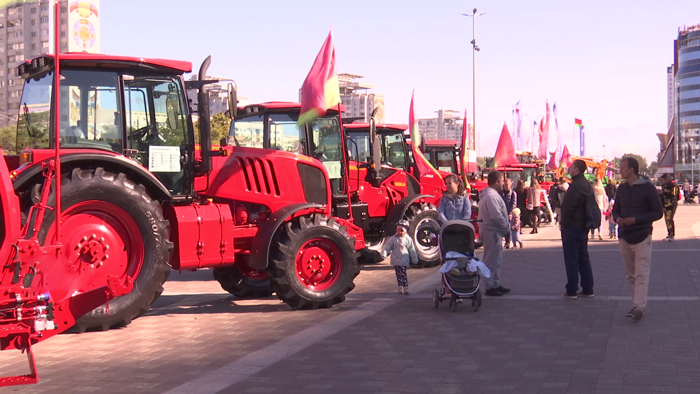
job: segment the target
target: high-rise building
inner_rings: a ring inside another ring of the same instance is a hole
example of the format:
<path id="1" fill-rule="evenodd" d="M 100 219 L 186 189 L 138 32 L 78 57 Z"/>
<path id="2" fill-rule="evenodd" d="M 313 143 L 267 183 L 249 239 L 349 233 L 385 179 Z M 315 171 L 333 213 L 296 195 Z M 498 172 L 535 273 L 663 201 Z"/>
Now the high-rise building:
<path id="1" fill-rule="evenodd" d="M 343 118 L 356 120 L 365 122 L 369 122 L 373 110 L 378 107 L 379 108 L 375 116 L 376 123 L 384 123 L 384 95 L 373 93 L 367 91 L 374 88 L 374 85 L 356 81 L 358 79 L 363 78 L 363 76 L 345 73 L 338 74 L 339 82 L 341 103 L 345 106 L 346 110 L 343 114 Z"/>
<path id="2" fill-rule="evenodd" d="M 23 83 L 20 77 L 15 76 L 15 69 L 23 61 L 45 54 L 54 52 L 53 43 L 53 35 L 55 31 L 53 12 L 53 0 L 15 0 L 6 3 L 4 7 L 0 7 L 0 128 L 16 123 Z M 71 1 L 69 7 L 69 0 L 60 0 L 60 52 L 99 52 L 99 0 L 89 0 Z"/>
<path id="3" fill-rule="evenodd" d="M 675 114 L 676 129 L 674 138 L 675 160 L 674 171 L 677 177 L 694 177 L 694 181 L 700 177 L 698 154 L 700 154 L 700 24 L 694 26 L 679 28 L 678 38 L 674 43 L 674 72 L 674 85 L 676 97 Z"/>
<path id="4" fill-rule="evenodd" d="M 419 119 L 418 122 L 420 133 L 428 140 L 450 140 L 461 141 L 463 126 L 463 116 L 461 112 L 452 110 L 444 110 L 442 109 L 437 111 L 436 110 L 437 118 L 431 118 Z"/>

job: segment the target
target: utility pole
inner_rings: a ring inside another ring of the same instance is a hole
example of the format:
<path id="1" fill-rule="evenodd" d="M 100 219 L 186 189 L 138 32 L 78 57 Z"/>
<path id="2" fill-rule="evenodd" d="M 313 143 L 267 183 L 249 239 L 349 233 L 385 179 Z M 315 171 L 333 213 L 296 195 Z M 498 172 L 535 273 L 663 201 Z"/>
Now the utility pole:
<path id="1" fill-rule="evenodd" d="M 473 14 L 460 14 L 472 18 L 473 24 L 473 38 L 471 42 L 473 49 L 473 108 L 472 117 L 473 133 L 476 134 L 476 125 L 475 116 L 476 112 L 475 110 L 476 104 L 476 100 L 475 95 L 476 97 L 475 78 L 475 52 L 480 51 L 480 47 L 476 44 L 475 35 L 475 18 L 479 16 L 485 15 L 486 13 L 477 14 L 477 10 L 475 7 L 473 10 Z"/>

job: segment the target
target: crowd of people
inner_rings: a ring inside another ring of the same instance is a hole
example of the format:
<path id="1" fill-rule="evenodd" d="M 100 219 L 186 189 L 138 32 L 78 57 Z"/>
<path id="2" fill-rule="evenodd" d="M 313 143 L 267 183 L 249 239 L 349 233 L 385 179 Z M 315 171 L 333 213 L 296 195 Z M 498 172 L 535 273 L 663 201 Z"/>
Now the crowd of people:
<path id="1" fill-rule="evenodd" d="M 674 215 L 682 192 L 688 197 L 692 189 L 685 185 L 678 186 L 669 174 L 664 176 L 660 193 L 647 177 L 639 177 L 639 164 L 633 157 L 621 160 L 620 174 L 624 181 L 617 187 L 612 181 L 604 185 L 600 178 L 590 183 L 585 177 L 587 167 L 584 161 L 575 160 L 569 169 L 570 180 L 559 178 L 546 194 L 535 178 L 528 188 L 521 179 L 515 185 L 498 170 L 488 173 L 488 186 L 478 194 L 478 222 L 483 251 L 483 262 L 490 271 L 485 292 L 486 296 L 503 296 L 512 290 L 501 285 L 501 271 L 503 259 L 503 249 L 524 247 L 520 235 L 524 226 L 531 226 L 531 234 L 537 234 L 541 216 L 541 208 L 551 209 L 553 221 L 560 229 L 566 280 L 564 298 L 570 299 L 595 297 L 593 270 L 588 252 L 588 240 L 603 240 L 603 228 L 607 223 L 607 238 L 618 239 L 626 278 L 632 295 L 632 309 L 626 314 L 638 322 L 646 313 L 649 274 L 651 262 L 651 241 L 652 223 L 665 216 L 668 234 L 664 241 L 673 241 L 675 236 Z M 438 212 L 441 221 L 470 220 L 472 215 L 472 203 L 466 186 L 460 177 L 452 174 L 445 179 L 446 191 L 440 201 Z M 408 294 L 406 267 L 417 259 L 414 246 L 407 235 L 408 223 L 400 222 L 383 255 L 391 254 L 391 263 L 395 268 L 400 294 Z"/>

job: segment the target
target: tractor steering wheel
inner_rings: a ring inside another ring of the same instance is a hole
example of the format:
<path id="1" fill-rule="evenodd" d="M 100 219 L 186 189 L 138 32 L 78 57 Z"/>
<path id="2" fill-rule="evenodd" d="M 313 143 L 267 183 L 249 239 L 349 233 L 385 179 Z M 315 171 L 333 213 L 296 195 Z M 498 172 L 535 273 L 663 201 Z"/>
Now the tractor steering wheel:
<path id="1" fill-rule="evenodd" d="M 133 131 L 129 132 L 127 138 L 132 141 L 136 140 L 140 140 L 147 134 L 149 130 L 153 128 L 153 124 L 149 124 L 144 127 L 137 129 Z"/>

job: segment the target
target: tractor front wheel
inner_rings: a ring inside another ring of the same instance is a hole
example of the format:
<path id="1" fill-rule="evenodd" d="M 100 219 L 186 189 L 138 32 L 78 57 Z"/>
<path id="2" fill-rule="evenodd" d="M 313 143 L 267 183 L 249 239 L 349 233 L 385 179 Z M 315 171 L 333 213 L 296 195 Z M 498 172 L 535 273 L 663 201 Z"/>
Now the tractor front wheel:
<path id="1" fill-rule="evenodd" d="M 214 269 L 213 272 L 214 279 L 218 281 L 223 289 L 235 296 L 239 298 L 252 298 L 267 297 L 271 295 L 270 282 L 269 275 L 264 271 L 256 270 L 250 267 L 247 262 L 246 256 L 237 256 L 236 261 L 234 265 Z"/>
<path id="2" fill-rule="evenodd" d="M 345 227 L 340 226 L 336 221 L 321 214 L 314 214 L 295 218 L 288 222 L 279 230 L 273 243 L 269 271 L 273 289 L 281 300 L 294 308 L 303 309 L 326 308 L 343 301 L 346 294 L 354 288 L 354 278 L 360 273 L 354 246 L 354 239 L 350 238 Z"/>

